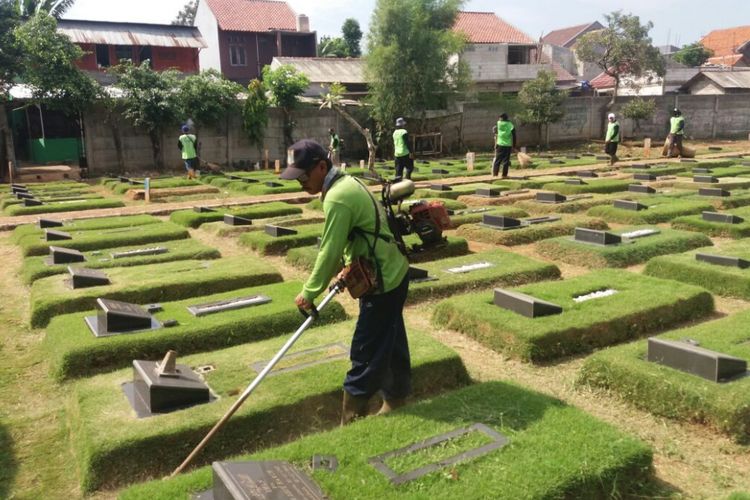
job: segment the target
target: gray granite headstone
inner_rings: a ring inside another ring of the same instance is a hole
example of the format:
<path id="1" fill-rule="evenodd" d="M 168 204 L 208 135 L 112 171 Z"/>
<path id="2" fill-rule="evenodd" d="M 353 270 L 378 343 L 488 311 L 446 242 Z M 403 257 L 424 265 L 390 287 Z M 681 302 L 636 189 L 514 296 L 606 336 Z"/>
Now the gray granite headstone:
<path id="1" fill-rule="evenodd" d="M 657 191 L 652 187 L 639 184 L 630 184 L 628 187 L 628 191 L 631 192 L 647 194 L 653 194 Z"/>
<path id="2" fill-rule="evenodd" d="M 710 168 L 700 167 L 696 167 L 692 169 L 692 173 L 697 174 L 709 174 L 713 172 Z"/>
<path id="3" fill-rule="evenodd" d="M 703 253 L 696 253 L 695 257 L 697 261 L 703 262 L 715 265 L 718 265 L 743 269 L 750 267 L 750 261 L 738 257 Z"/>
<path id="4" fill-rule="evenodd" d="M 40 201 L 35 199 L 23 199 L 23 204 L 25 207 L 40 206 L 44 204 Z"/>
<path id="5" fill-rule="evenodd" d="M 55 227 L 59 227 L 63 226 L 63 222 L 59 221 L 52 220 L 50 219 L 40 218 L 38 221 L 38 226 L 42 229 Z"/>
<path id="6" fill-rule="evenodd" d="M 583 185 L 587 184 L 582 180 L 577 178 L 568 178 L 570 179 L 565 179 L 565 184 L 574 185 Z"/>
<path id="7" fill-rule="evenodd" d="M 118 252 L 114 252 L 110 254 L 113 259 L 127 258 L 132 257 L 152 255 L 156 255 L 170 252 L 167 247 L 151 247 L 149 248 L 135 249 L 131 250 Z"/>
<path id="8" fill-rule="evenodd" d="M 252 225 L 252 220 L 247 218 L 236 215 L 230 214 L 225 214 L 223 217 L 223 222 L 228 225 L 235 226 L 243 226 Z"/>
<path id="9" fill-rule="evenodd" d="M 558 305 L 538 299 L 529 295 L 518 292 L 496 288 L 494 291 L 494 304 L 499 307 L 506 309 L 530 318 L 534 318 L 559 314 L 564 310 Z"/>
<path id="10" fill-rule="evenodd" d="M 265 185 L 266 186 L 271 188 L 282 187 L 283 185 L 283 184 L 276 182 L 272 181 L 268 181 L 264 183 Z"/>
<path id="11" fill-rule="evenodd" d="M 699 188 L 698 193 L 701 196 L 725 197 L 731 196 L 731 192 L 720 188 Z"/>
<path id="12" fill-rule="evenodd" d="M 576 241 L 588 243 L 605 246 L 609 245 L 613 245 L 621 243 L 621 238 L 619 235 L 605 231 L 582 228 L 575 228 L 575 235 L 574 237 Z"/>
<path id="13" fill-rule="evenodd" d="M 69 281 L 71 288 L 76 289 L 107 285 L 110 284 L 110 280 L 104 272 L 95 269 L 75 268 L 69 266 L 68 271 L 70 276 Z"/>
<path id="14" fill-rule="evenodd" d="M 450 185 L 442 184 L 431 184 L 429 188 L 430 190 L 439 191 L 452 191 L 452 187 Z"/>
<path id="15" fill-rule="evenodd" d="M 269 224 L 270 225 L 266 225 L 264 229 L 266 234 L 274 237 L 278 237 L 292 235 L 299 233 L 297 230 Z"/>
<path id="16" fill-rule="evenodd" d="M 493 228 L 504 229 L 512 229 L 521 227 L 521 220 L 505 216 L 486 214 L 484 214 L 482 220 L 482 224 Z"/>
<path id="17" fill-rule="evenodd" d="M 450 173 L 450 171 L 446 169 L 434 168 L 433 168 L 431 172 L 433 174 L 445 175 Z"/>
<path id="18" fill-rule="evenodd" d="M 48 263 L 51 264 L 60 264 L 80 262 L 86 261 L 84 255 L 80 252 L 74 249 L 62 248 L 63 247 L 49 246 L 49 253 L 50 257 Z"/>
<path id="19" fill-rule="evenodd" d="M 126 302 L 108 299 L 98 298 L 96 303 L 99 308 L 96 316 L 89 316 L 84 319 L 94 335 L 98 337 L 114 335 L 152 329 L 158 327 L 158 323 L 149 312 L 139 305 Z"/>
<path id="20" fill-rule="evenodd" d="M 216 462 L 212 463 L 213 475 L 213 490 L 195 496 L 194 500 L 322 500 L 327 498 L 315 482 L 302 471 L 291 464 L 283 461 L 261 461 L 249 462 Z"/>
<path id="21" fill-rule="evenodd" d="M 697 175 L 693 177 L 693 182 L 700 183 L 718 183 L 719 179 L 713 176 L 707 175 Z"/>
<path id="22" fill-rule="evenodd" d="M 669 340 L 653 337 L 648 339 L 648 352 L 647 357 L 648 361 L 660 364 L 707 379 L 714 382 L 724 382 L 746 374 L 747 370 L 747 361 L 743 359 L 700 347 L 690 342 Z"/>
<path id="23" fill-rule="evenodd" d="M 44 229 L 45 239 L 47 241 L 72 240 L 72 236 L 67 232 L 50 229 Z"/>
<path id="24" fill-rule="evenodd" d="M 627 200 L 614 200 L 613 204 L 614 208 L 622 209 L 626 210 L 637 211 L 646 210 L 648 207 L 635 201 Z"/>
<path id="25" fill-rule="evenodd" d="M 585 171 L 580 171 L 576 172 L 576 175 L 580 177 L 590 178 L 594 178 L 598 177 L 598 175 L 595 171 L 583 170 Z"/>
<path id="26" fill-rule="evenodd" d="M 478 196 L 492 198 L 501 196 L 501 188 L 477 188 L 475 191 L 475 195 Z"/>
<path id="27" fill-rule="evenodd" d="M 725 213 L 714 212 L 706 211 L 702 211 L 702 219 L 705 221 L 718 223 L 733 224 L 738 224 L 744 222 L 743 218 L 736 215 Z"/>
<path id="28" fill-rule="evenodd" d="M 536 192 L 536 201 L 543 203 L 561 203 L 566 201 L 567 199 L 565 196 L 555 192 Z"/>
<path id="29" fill-rule="evenodd" d="M 189 366 L 181 364 L 175 364 L 175 374 L 159 374 L 159 363 L 151 361 L 139 360 L 133 360 L 133 380 L 132 384 L 133 398 L 130 402 L 141 416 L 157 413 L 164 413 L 196 405 L 211 402 L 210 390 L 204 381 Z"/>
<path id="30" fill-rule="evenodd" d="M 215 212 L 216 210 L 212 208 L 199 206 L 195 206 L 197 207 L 193 207 L 194 212 L 199 213 L 208 213 Z"/>
<path id="31" fill-rule="evenodd" d="M 35 199 L 35 196 L 27 192 L 16 192 L 15 195 L 18 200 L 31 200 Z"/>
<path id="32" fill-rule="evenodd" d="M 636 180 L 655 181 L 657 177 L 653 174 L 647 173 L 635 173 L 632 177 Z"/>

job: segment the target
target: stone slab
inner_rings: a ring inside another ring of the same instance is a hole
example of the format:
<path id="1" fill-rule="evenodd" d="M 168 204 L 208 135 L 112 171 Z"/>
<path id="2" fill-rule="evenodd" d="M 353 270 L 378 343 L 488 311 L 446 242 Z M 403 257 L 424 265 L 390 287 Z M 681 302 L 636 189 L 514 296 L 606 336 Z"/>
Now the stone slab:
<path id="1" fill-rule="evenodd" d="M 38 221 L 38 228 L 43 229 L 55 227 L 61 227 L 63 226 L 63 222 L 50 219 L 40 218 Z"/>
<path id="2" fill-rule="evenodd" d="M 482 215 L 482 224 L 494 228 L 503 229 L 507 229 L 520 228 L 522 224 L 521 220 L 511 217 L 487 214 Z"/>
<path id="3" fill-rule="evenodd" d="M 68 268 L 68 272 L 70 276 L 69 282 L 72 289 L 89 288 L 89 287 L 102 286 L 110 284 L 110 281 L 107 275 L 102 271 L 94 269 L 76 268 L 69 266 Z"/>
<path id="4" fill-rule="evenodd" d="M 479 188 L 474 191 L 476 196 L 492 198 L 497 197 L 501 195 L 502 190 L 497 188 Z"/>
<path id="5" fill-rule="evenodd" d="M 302 471 L 287 462 L 281 461 L 249 462 L 216 462 L 212 463 L 213 475 L 213 489 L 195 496 L 193 500 L 322 500 L 327 498 L 314 481 Z"/>
<path id="6" fill-rule="evenodd" d="M 631 192 L 646 194 L 653 194 L 657 192 L 653 187 L 637 184 L 630 184 L 628 187 L 628 191 Z"/>
<path id="7" fill-rule="evenodd" d="M 216 210 L 212 208 L 207 207 L 195 206 L 197 207 L 193 207 L 194 212 L 199 213 L 207 213 L 216 212 Z"/>
<path id="8" fill-rule="evenodd" d="M 273 237 L 279 237 L 297 234 L 298 232 L 297 230 L 269 224 L 264 227 L 265 233 Z"/>
<path id="9" fill-rule="evenodd" d="M 622 240 L 619 235 L 606 231 L 583 228 L 575 228 L 575 234 L 574 239 L 579 242 L 589 243 L 603 246 L 620 244 Z"/>
<path id="10" fill-rule="evenodd" d="M 243 226 L 252 225 L 252 220 L 247 218 L 235 215 L 229 214 L 225 214 L 223 217 L 223 222 L 228 225 L 235 226 Z"/>
<path id="11" fill-rule="evenodd" d="M 702 219 L 709 222 L 731 224 L 738 224 L 744 222 L 743 218 L 733 214 L 707 211 L 702 211 Z"/>
<path id="12" fill-rule="evenodd" d="M 35 199 L 23 199 L 23 204 L 25 207 L 40 206 L 44 204 L 40 201 Z"/>
<path id="13" fill-rule="evenodd" d="M 700 188 L 697 193 L 701 196 L 727 197 L 731 196 L 731 192 L 720 188 Z"/>
<path id="14" fill-rule="evenodd" d="M 211 402 L 210 390 L 204 381 L 188 365 L 176 364 L 175 368 L 176 374 L 162 375 L 158 373 L 159 362 L 140 360 L 133 360 L 133 378 L 132 387 L 135 399 L 131 404 L 135 403 L 134 408 L 136 412 L 165 413 L 196 405 Z"/>
<path id="15" fill-rule="evenodd" d="M 555 192 L 537 192 L 536 195 L 536 201 L 542 203 L 551 203 L 553 204 L 565 202 L 567 200 L 566 196 Z"/>
<path id="16" fill-rule="evenodd" d="M 518 292 L 496 288 L 494 291 L 494 304 L 499 307 L 515 312 L 529 318 L 534 318 L 559 314 L 563 312 L 562 307 L 536 298 L 529 295 Z"/>
<path id="17" fill-rule="evenodd" d="M 662 339 L 653 337 L 648 339 L 648 352 L 647 357 L 648 361 L 660 364 L 707 379 L 714 382 L 724 382 L 745 375 L 747 371 L 747 361 L 743 359 L 700 347 L 691 342 Z"/>
<path id="18" fill-rule="evenodd" d="M 635 201 L 627 200 L 614 200 L 613 204 L 614 208 L 635 211 L 639 211 L 648 209 L 648 207 Z"/>
<path id="19" fill-rule="evenodd" d="M 636 173 L 632 176 L 634 180 L 655 181 L 657 179 L 656 175 L 649 173 Z"/>
<path id="20" fill-rule="evenodd" d="M 131 257 L 151 255 L 156 255 L 170 252 L 167 247 L 151 247 L 149 248 L 135 249 L 126 251 L 118 252 L 114 252 L 109 255 L 114 259 L 126 258 Z"/>
<path id="21" fill-rule="evenodd" d="M 199 317 L 210 314 L 267 304 L 273 300 L 269 297 L 264 295 L 254 295 L 252 296 L 239 297 L 208 303 L 195 305 L 187 307 L 188 311 L 195 316 Z"/>
<path id="22" fill-rule="evenodd" d="M 580 177 L 591 178 L 596 178 L 600 176 L 595 172 L 593 171 L 583 170 L 585 171 L 580 171 L 576 172 L 576 175 Z"/>
<path id="23" fill-rule="evenodd" d="M 718 265 L 743 269 L 750 267 L 750 261 L 738 257 L 703 253 L 696 253 L 695 257 L 697 261 L 703 262 L 715 265 Z"/>
<path id="24" fill-rule="evenodd" d="M 451 191 L 453 190 L 451 186 L 450 185 L 442 184 L 431 184 L 429 188 L 431 190 L 444 192 L 447 191 Z"/>
<path id="25" fill-rule="evenodd" d="M 713 176 L 707 175 L 695 175 L 697 176 L 693 176 L 693 182 L 700 183 L 718 183 L 719 179 Z"/>
<path id="26" fill-rule="evenodd" d="M 49 246 L 49 256 L 48 264 L 62 264 L 80 262 L 85 262 L 85 256 L 80 252 L 74 249 L 62 248 L 63 247 Z"/>

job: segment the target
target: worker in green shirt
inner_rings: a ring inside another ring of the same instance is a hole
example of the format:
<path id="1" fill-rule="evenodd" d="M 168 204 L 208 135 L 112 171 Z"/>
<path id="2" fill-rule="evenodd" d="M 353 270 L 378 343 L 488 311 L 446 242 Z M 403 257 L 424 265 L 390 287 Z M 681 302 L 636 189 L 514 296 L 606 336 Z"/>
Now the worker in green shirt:
<path id="1" fill-rule="evenodd" d="M 331 161 L 334 166 L 339 165 L 339 156 L 340 140 L 334 129 L 330 127 L 329 132 L 330 137 L 329 148 L 329 157 Z"/>
<path id="2" fill-rule="evenodd" d="M 683 141 L 684 135 L 685 119 L 679 109 L 675 108 L 673 111 L 673 115 L 670 120 L 670 132 L 668 136 L 669 146 L 668 153 L 668 157 L 678 156 L 682 156 Z"/>
<path id="3" fill-rule="evenodd" d="M 514 125 L 509 120 L 507 113 L 502 113 L 493 129 L 495 140 L 495 156 L 492 169 L 492 175 L 496 177 L 499 172 L 499 168 L 502 163 L 503 170 L 502 178 L 507 178 L 509 169 L 511 162 L 510 160 L 512 152 L 516 147 L 516 133 Z"/>
<path id="4" fill-rule="evenodd" d="M 311 310 L 314 301 L 326 288 L 341 265 L 342 256 L 345 266 L 364 257 L 377 276 L 377 288 L 359 298 L 359 314 L 350 349 L 351 369 L 347 372 L 344 382 L 342 425 L 367 414 L 368 401 L 380 390 L 383 402 L 379 413 L 386 413 L 404 404 L 411 389 L 410 357 L 403 315 L 403 309 L 408 291 L 408 261 L 396 244 L 382 207 L 362 183 L 332 166 L 324 148 L 313 140 L 301 140 L 288 150 L 287 165 L 280 179 L 297 180 L 308 194 L 321 194 L 325 219 L 317 257 L 312 273 L 295 300 L 298 307 Z"/>
<path id="5" fill-rule="evenodd" d="M 620 139 L 620 125 L 614 113 L 608 113 L 608 121 L 605 139 L 605 152 L 609 157 L 609 165 L 612 166 L 618 161 L 617 152 Z"/>
<path id="6" fill-rule="evenodd" d="M 182 134 L 178 139 L 178 147 L 181 151 L 181 155 L 184 162 L 187 173 L 187 179 L 193 179 L 197 178 L 195 172 L 198 165 L 197 154 L 197 137 L 193 134 L 189 134 L 190 129 L 188 125 L 183 125 L 181 128 Z"/>
<path id="7" fill-rule="evenodd" d="M 414 168 L 414 156 L 410 150 L 409 145 L 409 137 L 406 128 L 406 122 L 404 118 L 400 117 L 396 121 L 396 129 L 393 133 L 394 155 L 395 160 L 396 178 L 403 178 L 404 169 L 406 169 L 406 179 L 410 179 Z"/>

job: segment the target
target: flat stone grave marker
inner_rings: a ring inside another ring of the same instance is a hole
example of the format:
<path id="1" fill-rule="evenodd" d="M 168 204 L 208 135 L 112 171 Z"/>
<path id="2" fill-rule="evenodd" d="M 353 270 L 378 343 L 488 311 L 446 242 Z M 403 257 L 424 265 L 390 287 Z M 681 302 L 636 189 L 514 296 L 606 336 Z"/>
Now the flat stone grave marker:
<path id="1" fill-rule="evenodd" d="M 195 316 L 199 317 L 206 315 L 226 311 L 239 309 L 271 303 L 272 299 L 264 295 L 254 295 L 250 296 L 240 297 L 202 304 L 199 304 L 187 307 L 188 311 Z"/>
<path id="2" fill-rule="evenodd" d="M 38 227 L 41 229 L 56 227 L 60 227 L 63 226 L 63 222 L 59 221 L 52 220 L 50 219 L 40 218 L 38 221 Z"/>
<path id="3" fill-rule="evenodd" d="M 723 148 L 715 146 L 710 146 L 708 147 L 709 151 L 721 151 Z"/>
<path id="4" fill-rule="evenodd" d="M 494 304 L 499 307 L 509 310 L 529 318 L 534 318 L 559 314 L 563 312 L 562 307 L 522 293 L 496 288 L 494 291 Z"/>
<path id="5" fill-rule="evenodd" d="M 639 211 L 648 209 L 648 207 L 636 201 L 626 200 L 614 200 L 613 204 L 614 208 L 635 211 Z"/>
<path id="6" fill-rule="evenodd" d="M 338 467 L 338 461 L 336 456 L 330 455 L 313 455 L 311 466 L 313 471 L 321 470 L 329 472 L 335 472 Z"/>
<path id="7" fill-rule="evenodd" d="M 521 222 L 523 226 L 528 226 L 536 224 L 555 222 L 561 220 L 561 216 L 539 216 L 541 217 L 528 218 L 522 219 Z"/>
<path id="8" fill-rule="evenodd" d="M 630 184 L 628 187 L 628 191 L 631 192 L 647 194 L 653 194 L 657 191 L 652 187 L 639 184 Z"/>
<path id="9" fill-rule="evenodd" d="M 69 280 L 66 281 L 72 289 L 77 289 L 84 288 L 107 285 L 110 284 L 110 280 L 105 273 L 99 270 L 82 268 L 75 268 L 69 265 L 68 270 L 70 276 Z"/>
<path id="10" fill-rule="evenodd" d="M 696 261 L 705 262 L 710 264 L 731 267 L 736 267 L 742 269 L 750 268 L 750 261 L 738 257 L 703 253 L 696 253 L 695 257 Z"/>
<path id="11" fill-rule="evenodd" d="M 648 228 L 650 229 L 639 229 L 628 232 L 622 233 L 620 235 L 621 238 L 631 240 L 651 236 L 661 233 L 659 229 Z"/>
<path id="12" fill-rule="evenodd" d="M 487 268 L 494 267 L 494 264 L 486 261 L 480 261 L 482 262 L 473 263 L 447 269 L 445 269 L 445 272 L 456 274 L 463 274 Z"/>
<path id="13" fill-rule="evenodd" d="M 652 165 L 648 164 L 635 163 L 630 165 L 630 168 L 643 169 L 650 169 Z"/>
<path id="14" fill-rule="evenodd" d="M 216 462 L 212 463 L 213 475 L 213 489 L 194 496 L 194 500 L 323 500 L 327 498 L 313 480 L 302 471 L 286 461 L 248 461 L 246 462 Z"/>
<path id="15" fill-rule="evenodd" d="M 143 418 L 162 413 L 166 413 L 200 404 L 209 403 L 212 399 L 210 390 L 204 381 L 187 365 L 177 364 L 168 372 L 163 372 L 158 362 L 139 360 L 133 360 L 133 381 L 122 385 L 122 389 L 131 405 L 135 411 L 138 418 Z"/>
<path id="16" fill-rule="evenodd" d="M 283 184 L 273 181 L 268 181 L 264 183 L 266 186 L 271 188 L 282 187 L 283 185 Z"/>
<path id="17" fill-rule="evenodd" d="M 704 196 L 725 197 L 731 196 L 731 192 L 720 188 L 699 188 L 698 193 L 700 196 Z"/>
<path id="18" fill-rule="evenodd" d="M 195 206 L 197 207 L 193 207 L 194 212 L 199 213 L 207 213 L 216 212 L 216 210 L 212 208 L 207 207 Z"/>
<path id="19" fill-rule="evenodd" d="M 715 177 L 708 175 L 697 175 L 693 177 L 693 182 L 700 183 L 718 183 L 719 179 Z"/>
<path id="20" fill-rule="evenodd" d="M 44 229 L 45 239 L 47 241 L 72 240 L 72 236 L 68 233 L 63 231 L 59 231 L 51 229 Z"/>
<path id="21" fill-rule="evenodd" d="M 597 173 L 593 171 L 585 170 L 584 171 L 580 171 L 576 172 L 576 175 L 580 177 L 591 178 L 595 178 L 599 177 Z"/>
<path id="22" fill-rule="evenodd" d="M 83 254 L 77 250 L 59 247 L 49 246 L 49 253 L 50 256 L 47 261 L 47 264 L 60 264 L 80 262 L 84 262 L 85 258 Z"/>
<path id="23" fill-rule="evenodd" d="M 160 324 L 147 310 L 136 304 L 114 300 L 98 298 L 96 303 L 99 308 L 96 315 L 85 317 L 85 321 L 95 337 L 103 337 L 160 328 Z"/>
<path id="24" fill-rule="evenodd" d="M 247 177 L 242 177 L 241 180 L 244 183 L 257 183 L 260 182 L 256 179 L 251 178 Z"/>
<path id="25" fill-rule="evenodd" d="M 475 196 L 485 197 L 490 198 L 499 197 L 501 194 L 501 189 L 497 188 L 477 188 L 475 191 Z"/>
<path id="26" fill-rule="evenodd" d="M 109 255 L 114 259 L 126 258 L 130 257 L 151 255 L 155 255 L 159 254 L 168 253 L 169 250 L 165 247 L 152 247 L 148 248 L 138 249 L 128 250 L 130 251 L 114 252 Z"/>
<path id="27" fill-rule="evenodd" d="M 550 161 L 549 159 L 549 164 L 553 164 L 560 165 L 565 164 L 565 162 L 564 160 L 556 159 L 551 159 Z"/>
<path id="28" fill-rule="evenodd" d="M 619 235 L 606 231 L 581 228 L 575 228 L 575 233 L 574 237 L 575 241 L 603 246 L 621 244 L 622 239 Z"/>
<path id="29" fill-rule="evenodd" d="M 510 229 L 516 229 L 522 227 L 522 223 L 520 219 L 504 216 L 485 214 L 483 216 L 481 225 L 495 229 L 507 230 Z"/>
<path id="30" fill-rule="evenodd" d="M 446 169 L 435 168 L 431 170 L 432 174 L 441 174 L 439 175 L 449 174 L 450 172 L 450 171 Z"/>
<path id="31" fill-rule="evenodd" d="M 298 231 L 294 229 L 273 225 L 268 224 L 264 226 L 265 233 L 273 237 L 280 237 L 289 235 L 293 235 L 298 233 Z"/>
<path id="32" fill-rule="evenodd" d="M 442 184 L 431 184 L 429 188 L 430 190 L 439 191 L 452 191 L 453 189 L 450 185 Z"/>
<path id="33" fill-rule="evenodd" d="M 223 218 L 223 222 L 228 225 L 235 226 L 243 226 L 252 225 L 252 220 L 247 218 L 236 215 L 230 214 L 224 214 Z"/>
<path id="34" fill-rule="evenodd" d="M 713 172 L 710 168 L 700 167 L 696 167 L 692 169 L 692 173 L 697 174 L 709 174 Z"/>
<path id="35" fill-rule="evenodd" d="M 336 342 L 302 350 L 286 355 L 282 360 L 282 364 L 277 364 L 274 368 L 268 375 L 269 377 L 302 369 L 349 357 L 350 350 L 348 346 L 340 342 Z M 256 373 L 260 373 L 268 364 L 269 360 L 263 360 L 252 363 L 250 366 Z"/>
<path id="36" fill-rule="evenodd" d="M 574 185 L 585 185 L 588 183 L 585 183 L 582 179 L 574 178 L 568 178 L 570 179 L 565 179 L 565 184 Z"/>
<path id="37" fill-rule="evenodd" d="M 725 213 L 714 212 L 706 211 L 702 211 L 702 219 L 709 222 L 721 223 L 732 224 L 736 224 L 744 222 L 743 218 L 736 215 Z"/>
<path id="38" fill-rule="evenodd" d="M 703 348 L 691 342 L 670 340 L 653 337 L 648 339 L 648 349 L 647 360 L 698 376 L 714 382 L 724 382 L 745 375 L 747 371 L 747 361 L 733 356 Z"/>
<path id="39" fill-rule="evenodd" d="M 656 179 L 656 175 L 648 173 L 635 173 L 632 177 L 636 180 L 655 181 Z"/>
<path id="40" fill-rule="evenodd" d="M 482 423 L 476 423 L 468 427 L 457 429 L 396 450 L 391 451 L 371 458 L 367 461 L 388 478 L 392 484 L 402 484 L 422 477 L 430 473 L 452 465 L 482 456 L 490 452 L 501 448 L 509 443 L 510 439 Z M 420 452 L 426 449 L 439 446 L 451 440 L 458 438 L 473 432 L 479 432 L 490 438 L 491 442 L 477 448 L 471 449 L 455 455 L 401 474 L 397 473 L 387 465 L 387 460 L 391 458 Z"/>
<path id="41" fill-rule="evenodd" d="M 537 192 L 536 195 L 536 201 L 542 203 L 553 203 L 553 204 L 565 202 L 567 200 L 566 196 L 560 194 L 555 192 Z"/>
<path id="42" fill-rule="evenodd" d="M 24 187 L 21 187 L 11 186 L 11 194 L 22 193 L 29 193 L 29 192 L 28 188 Z"/>
<path id="43" fill-rule="evenodd" d="M 438 280 L 438 278 L 430 276 L 427 270 L 411 266 L 409 266 L 408 271 L 408 275 L 410 283 L 417 283 L 430 281 L 434 281 Z"/>
<path id="44" fill-rule="evenodd" d="M 28 200 L 35 199 L 35 196 L 27 192 L 18 192 L 14 193 L 15 197 L 19 200 Z"/>
<path id="45" fill-rule="evenodd" d="M 40 206 L 44 204 L 40 201 L 35 199 L 25 199 L 24 198 L 23 203 L 25 207 Z"/>
<path id="46" fill-rule="evenodd" d="M 11 186 L 11 188 L 14 188 L 27 189 L 27 186 L 24 184 L 12 183 Z"/>

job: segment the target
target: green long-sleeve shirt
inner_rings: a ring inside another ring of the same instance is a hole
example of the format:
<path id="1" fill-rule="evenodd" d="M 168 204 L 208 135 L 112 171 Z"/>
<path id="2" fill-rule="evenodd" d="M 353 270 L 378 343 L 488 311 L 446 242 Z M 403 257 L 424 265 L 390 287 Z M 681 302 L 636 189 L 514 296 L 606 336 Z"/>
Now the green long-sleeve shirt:
<path id="1" fill-rule="evenodd" d="M 324 197 L 323 204 L 325 219 L 319 252 L 312 272 L 302 291 L 303 297 L 310 302 L 323 292 L 338 269 L 343 255 L 346 264 L 359 257 L 370 258 L 370 248 L 375 230 L 375 209 L 372 198 L 366 188 L 350 176 L 345 176 L 333 184 Z M 383 284 L 382 292 L 391 291 L 401 283 L 408 271 L 408 261 L 395 244 L 382 207 L 378 204 L 378 215 L 380 219 L 380 234 L 390 241 L 378 238 L 375 248 L 375 255 L 381 269 Z M 363 236 L 357 235 L 350 240 L 349 235 L 355 226 L 369 234 Z"/>

